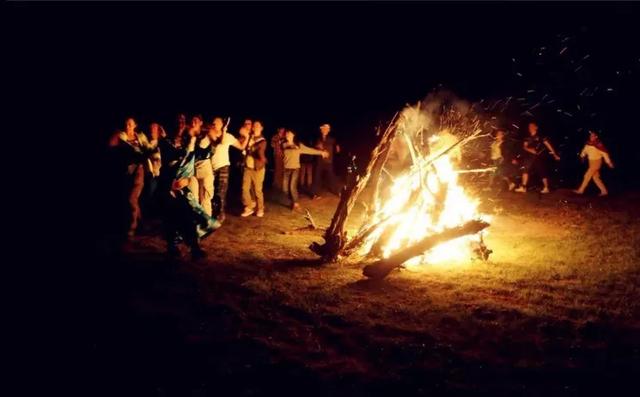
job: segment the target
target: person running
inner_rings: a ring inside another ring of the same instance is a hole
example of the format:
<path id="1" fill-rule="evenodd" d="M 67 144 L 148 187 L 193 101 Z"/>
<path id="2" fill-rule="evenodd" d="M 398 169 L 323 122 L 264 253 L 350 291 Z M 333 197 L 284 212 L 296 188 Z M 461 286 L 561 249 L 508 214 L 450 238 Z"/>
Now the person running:
<path id="1" fill-rule="evenodd" d="M 600 170 L 603 160 L 612 170 L 614 167 L 607 150 L 599 138 L 597 132 L 593 131 L 589 131 L 589 138 L 579 156 L 583 159 L 588 158 L 589 165 L 584 175 L 581 186 L 576 190 L 573 191 L 578 194 L 583 194 L 589 183 L 593 179 L 600 192 L 599 196 L 607 196 L 608 192 L 606 187 L 600 176 Z"/>
<path id="2" fill-rule="evenodd" d="M 319 194 L 322 187 L 323 181 L 325 181 L 329 191 L 335 194 L 337 187 L 337 178 L 334 171 L 334 155 L 340 153 L 340 147 L 332 136 L 328 136 L 331 130 L 330 124 L 324 124 L 319 127 L 320 131 L 320 136 L 314 145 L 316 149 L 329 153 L 329 156 L 321 158 L 316 161 L 313 180 L 313 189 L 312 194 L 314 199 L 320 198 Z"/>
<path id="3" fill-rule="evenodd" d="M 526 158 L 524 164 L 525 170 L 522 175 L 522 184 L 515 191 L 521 193 L 526 193 L 530 174 L 533 173 L 542 178 L 543 188 L 540 193 L 545 194 L 550 193 L 548 181 L 548 172 L 546 151 L 548 151 L 555 160 L 559 162 L 560 158 L 547 138 L 538 134 L 538 125 L 535 121 L 528 124 L 528 132 L 529 136 L 525 139 L 523 147 L 525 151 Z"/>
<path id="4" fill-rule="evenodd" d="M 147 165 L 147 157 L 151 149 L 150 143 L 144 134 L 136 131 L 137 125 L 133 118 L 127 118 L 125 125 L 125 131 L 119 132 L 119 139 L 124 149 L 123 151 L 124 159 L 127 165 L 127 181 L 129 210 L 129 219 L 128 236 L 134 236 L 141 218 L 140 198 L 144 185 L 145 166 Z"/>
<path id="5" fill-rule="evenodd" d="M 513 173 L 512 171 L 513 161 L 515 161 L 508 152 L 507 144 L 505 140 L 505 132 L 502 130 L 497 130 L 496 133 L 495 138 L 491 145 L 491 160 L 495 169 L 494 173 L 490 175 L 489 188 L 493 188 L 496 178 L 497 178 L 507 183 L 510 192 L 515 188 L 515 184 L 511 179 Z"/>
<path id="6" fill-rule="evenodd" d="M 282 184 L 284 175 L 283 154 L 282 149 L 282 145 L 285 140 L 285 128 L 279 127 L 271 140 L 271 147 L 273 151 L 274 163 L 274 173 L 273 186 L 279 189 L 282 189 Z"/>
<path id="7" fill-rule="evenodd" d="M 266 155 L 266 148 L 267 144 L 266 140 L 262 135 L 263 127 L 261 121 L 255 121 L 252 127 L 251 134 L 247 139 L 247 144 L 245 152 L 245 159 L 242 186 L 242 202 L 244 206 L 244 210 L 241 216 L 247 217 L 255 213 L 257 217 L 264 217 L 264 204 L 263 185 L 265 174 L 265 167 L 267 162 Z"/>
<path id="8" fill-rule="evenodd" d="M 291 204 L 292 210 L 296 210 L 300 208 L 298 201 L 298 179 L 300 167 L 300 158 L 301 154 L 321 156 L 326 159 L 329 155 L 328 152 L 311 148 L 299 142 L 294 131 L 287 129 L 285 136 L 285 140 L 281 145 L 283 156 L 283 174 L 282 189 L 283 193 L 291 199 Z"/>
<path id="9" fill-rule="evenodd" d="M 224 222 L 225 218 L 226 198 L 227 194 L 230 170 L 230 164 L 229 147 L 233 147 L 239 150 L 244 150 L 246 146 L 249 130 L 244 126 L 239 129 L 240 136 L 244 138 L 242 143 L 231 134 L 227 132 L 227 127 L 223 125 L 223 119 L 217 116 L 213 121 L 212 125 L 208 132 L 208 136 L 211 141 L 212 155 L 211 160 L 214 182 L 213 199 L 216 217 L 219 222 Z"/>

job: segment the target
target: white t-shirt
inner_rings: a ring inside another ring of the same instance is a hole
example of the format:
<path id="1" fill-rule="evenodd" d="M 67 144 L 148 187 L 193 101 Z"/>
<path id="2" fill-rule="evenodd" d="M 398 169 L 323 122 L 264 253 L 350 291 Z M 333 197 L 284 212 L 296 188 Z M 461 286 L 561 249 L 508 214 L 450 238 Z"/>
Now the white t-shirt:
<path id="1" fill-rule="evenodd" d="M 211 159 L 213 169 L 216 170 L 222 167 L 230 165 L 229 152 L 229 147 L 232 145 L 238 144 L 238 140 L 232 135 L 226 132 L 223 136 L 222 140 L 216 147 L 215 145 L 214 153 Z"/>

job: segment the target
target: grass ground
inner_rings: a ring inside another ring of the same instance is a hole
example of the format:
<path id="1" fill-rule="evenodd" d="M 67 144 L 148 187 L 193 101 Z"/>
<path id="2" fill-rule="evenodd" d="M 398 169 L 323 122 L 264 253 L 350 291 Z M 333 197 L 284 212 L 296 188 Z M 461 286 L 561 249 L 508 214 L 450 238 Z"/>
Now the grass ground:
<path id="1" fill-rule="evenodd" d="M 640 366 L 640 196 L 636 194 L 610 198 L 578 197 L 559 191 L 547 196 L 502 193 L 484 197 L 483 209 L 494 216 L 486 242 L 494 252 L 488 262 L 466 262 L 399 270 L 377 284 L 363 279 L 361 263 L 320 265 L 308 245 L 322 239 L 314 233 L 284 234 L 307 222 L 277 203 L 268 203 L 265 219 L 230 216 L 222 228 L 202 243 L 210 256 L 202 262 L 167 262 L 162 255 L 164 244 L 154 233 L 136 238 L 121 259 L 105 261 L 102 274 L 111 287 L 103 302 L 109 321 L 95 349 L 107 363 L 117 363 L 110 391 L 121 394 L 152 395 L 262 395 L 267 394 L 348 395 L 542 395 L 628 394 L 625 389 L 636 388 Z M 338 199 L 328 197 L 318 201 L 303 201 L 320 226 L 328 224 Z M 350 228 L 356 227 L 361 214 L 357 207 Z"/>

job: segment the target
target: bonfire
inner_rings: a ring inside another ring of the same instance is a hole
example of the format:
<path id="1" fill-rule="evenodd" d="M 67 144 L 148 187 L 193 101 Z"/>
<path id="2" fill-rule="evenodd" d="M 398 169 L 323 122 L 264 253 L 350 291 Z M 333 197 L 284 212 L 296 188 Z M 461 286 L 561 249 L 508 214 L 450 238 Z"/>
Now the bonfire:
<path id="1" fill-rule="evenodd" d="M 325 232 L 325 245 L 313 244 L 310 248 L 329 262 L 355 256 L 369 263 L 364 269 L 365 277 L 382 278 L 396 267 L 465 260 L 476 257 L 486 260 L 491 251 L 484 245 L 482 232 L 488 225 L 489 217 L 479 212 L 479 200 L 471 196 L 458 180 L 460 171 L 461 150 L 466 144 L 483 135 L 478 117 L 463 115 L 453 109 L 441 113 L 436 124 L 429 119 L 425 120 L 424 113 L 419 104 L 416 108 L 408 107 L 400 115 L 396 114 L 385 131 L 377 134 L 379 141 L 371 154 L 364 172 L 343 188 L 340 201 L 329 228 Z M 347 239 L 344 224 L 357 199 L 367 186 L 371 192 L 366 217 L 354 236 Z M 408 161 L 402 161 L 394 167 L 388 164 L 391 151 L 397 156 L 398 152 L 407 153 Z"/>

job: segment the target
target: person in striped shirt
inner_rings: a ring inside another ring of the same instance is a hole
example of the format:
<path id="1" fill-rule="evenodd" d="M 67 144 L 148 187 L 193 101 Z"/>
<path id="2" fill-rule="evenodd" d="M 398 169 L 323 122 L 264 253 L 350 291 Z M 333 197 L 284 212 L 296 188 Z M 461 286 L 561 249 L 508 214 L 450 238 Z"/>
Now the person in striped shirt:
<path id="1" fill-rule="evenodd" d="M 585 172 L 581 186 L 577 189 L 573 191 L 578 194 L 583 194 L 592 179 L 600 191 L 599 196 L 607 196 L 608 192 L 606 187 L 600 176 L 600 170 L 603 160 L 610 168 L 614 168 L 614 166 L 607 150 L 600 140 L 596 131 L 589 131 L 589 138 L 581 152 L 580 157 L 583 159 L 588 157 L 589 165 L 587 171 Z"/>

